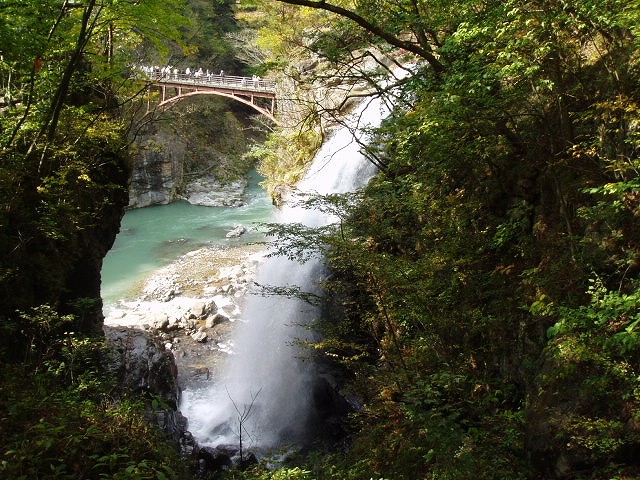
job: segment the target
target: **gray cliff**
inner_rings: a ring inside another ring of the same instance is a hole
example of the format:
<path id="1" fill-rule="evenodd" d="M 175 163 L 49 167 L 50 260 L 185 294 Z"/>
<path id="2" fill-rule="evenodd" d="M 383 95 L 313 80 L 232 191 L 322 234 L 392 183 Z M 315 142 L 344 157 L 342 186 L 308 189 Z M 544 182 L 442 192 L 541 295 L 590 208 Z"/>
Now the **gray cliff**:
<path id="1" fill-rule="evenodd" d="M 253 114 L 242 107 L 211 96 L 204 96 L 183 100 L 165 112 L 160 114 L 141 131 L 134 143 L 137 149 L 129 186 L 129 208 L 138 208 L 156 204 L 166 204 L 181 198 L 195 204 L 213 206 L 237 206 L 242 204 L 242 197 L 246 183 L 244 176 L 254 165 L 244 154 L 253 142 L 261 139 L 262 133 L 256 128 L 247 128 L 254 125 Z"/>

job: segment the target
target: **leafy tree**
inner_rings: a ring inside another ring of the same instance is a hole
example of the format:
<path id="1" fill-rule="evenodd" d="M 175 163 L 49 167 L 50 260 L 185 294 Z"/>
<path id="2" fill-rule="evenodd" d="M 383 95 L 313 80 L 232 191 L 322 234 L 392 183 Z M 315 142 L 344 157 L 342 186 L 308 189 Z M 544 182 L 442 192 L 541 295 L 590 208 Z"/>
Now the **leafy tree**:
<path id="1" fill-rule="evenodd" d="M 178 36 L 181 3 L 177 1 L 36 2 L 26 1 L 6 2 L 0 9 L 0 20 L 7 28 L 2 29 L 4 44 L 16 47 L 2 52 L 3 93 L 7 102 L 0 115 L 0 199 L 2 203 L 0 245 L 2 256 L 0 272 L 0 316 L 4 333 L 21 332 L 21 321 L 16 312 L 41 304 L 50 304 L 64 313 L 77 313 L 75 331 L 99 331 L 102 316 L 99 299 L 101 261 L 114 239 L 127 198 L 126 190 L 130 162 L 128 152 L 131 99 L 136 93 L 127 77 L 133 48 L 145 41 L 160 43 L 165 38 Z M 89 310 L 77 310 L 79 297 L 98 300 Z M 5 335 L 6 349 L 20 351 L 24 346 Z"/>
<path id="2" fill-rule="evenodd" d="M 31 357 L 28 364 L 5 363 L 0 376 L 0 412 L 2 416 L 0 443 L 0 474 L 3 478 L 82 479 L 116 478 L 121 479 L 169 479 L 192 478 L 184 460 L 179 458 L 177 450 L 149 420 L 154 400 L 141 398 L 118 386 L 117 371 L 114 355 L 104 343 L 104 339 L 90 339 L 68 332 L 62 334 L 55 328 L 73 323 L 71 317 L 60 317 L 51 307 L 40 307 L 22 315 L 26 328 L 34 335 L 34 347 L 38 347 L 40 355 Z"/>
<path id="3" fill-rule="evenodd" d="M 235 72 L 237 74 L 241 73 L 242 65 L 237 61 L 232 45 L 225 39 L 225 35 L 238 29 L 234 16 L 233 7 L 233 2 L 226 0 L 205 1 L 201 0 L 189 0 L 190 14 L 190 24 L 185 32 L 185 36 L 189 41 L 191 48 L 186 61 L 194 61 L 203 66 L 208 65 L 213 72 L 222 69 L 229 73 Z"/>
<path id="4" fill-rule="evenodd" d="M 309 248 L 321 244 L 333 267 L 335 287 L 329 286 L 344 316 L 325 320 L 327 337 L 317 348 L 341 360 L 352 371 L 352 385 L 366 406 L 358 415 L 360 429 L 344 462 L 332 456 L 337 478 L 370 478 L 373 474 L 395 478 L 531 478 L 553 476 L 606 478 L 637 474 L 637 431 L 627 427 L 638 414 L 633 353 L 616 342 L 634 345 L 634 299 L 637 292 L 637 137 L 634 126 L 638 120 L 637 6 L 622 1 L 569 3 L 564 1 L 504 2 L 339 1 L 281 0 L 285 4 L 324 11 L 328 19 L 312 51 L 341 66 L 357 61 L 367 35 L 383 49 L 385 44 L 413 55 L 416 67 L 407 81 L 395 114 L 381 127 L 376 147 L 369 150 L 384 172 L 369 185 L 360 204 L 324 199 L 340 211 L 341 222 L 326 230 L 305 232 L 296 227 L 283 235 L 306 235 L 305 240 L 282 245 Z M 355 37 L 332 30 L 342 21 L 361 32 Z M 606 294 L 595 296 L 587 287 L 595 275 Z M 545 332 L 559 320 L 551 341 Z"/>

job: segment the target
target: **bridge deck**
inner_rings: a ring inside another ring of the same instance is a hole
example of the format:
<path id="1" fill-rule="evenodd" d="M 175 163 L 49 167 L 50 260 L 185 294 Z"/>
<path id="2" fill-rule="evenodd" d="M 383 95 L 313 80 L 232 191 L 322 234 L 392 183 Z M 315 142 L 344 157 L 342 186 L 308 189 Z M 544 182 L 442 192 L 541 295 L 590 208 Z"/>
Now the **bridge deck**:
<path id="1" fill-rule="evenodd" d="M 256 77 L 245 77 L 213 74 L 197 76 L 192 74 L 178 73 L 166 73 L 154 71 L 146 74 L 147 78 L 154 83 L 158 85 L 175 86 L 180 86 L 196 88 L 208 87 L 214 89 L 228 89 L 240 92 L 245 92 L 249 95 L 254 94 L 267 97 L 275 97 L 276 91 L 276 84 L 274 81 L 266 80 Z"/>

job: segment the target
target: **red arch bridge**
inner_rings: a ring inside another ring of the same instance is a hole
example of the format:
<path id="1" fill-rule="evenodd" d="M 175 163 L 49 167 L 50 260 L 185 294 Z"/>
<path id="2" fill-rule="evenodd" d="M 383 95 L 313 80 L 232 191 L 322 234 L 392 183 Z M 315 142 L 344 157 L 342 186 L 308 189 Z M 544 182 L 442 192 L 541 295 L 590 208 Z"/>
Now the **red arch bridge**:
<path id="1" fill-rule="evenodd" d="M 251 107 L 277 124 L 281 123 L 275 118 L 276 108 L 276 82 L 256 77 L 244 77 L 219 74 L 206 74 L 196 75 L 192 74 L 157 71 L 143 73 L 148 84 L 157 86 L 161 88 L 161 100 L 158 106 L 163 107 L 168 106 L 182 99 L 197 95 L 218 95 L 239 101 Z"/>

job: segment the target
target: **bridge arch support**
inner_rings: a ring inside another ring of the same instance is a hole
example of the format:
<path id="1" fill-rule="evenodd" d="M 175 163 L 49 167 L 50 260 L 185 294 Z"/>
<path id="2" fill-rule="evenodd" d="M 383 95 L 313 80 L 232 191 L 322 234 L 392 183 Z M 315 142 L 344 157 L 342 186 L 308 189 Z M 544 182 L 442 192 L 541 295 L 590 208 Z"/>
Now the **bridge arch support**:
<path id="1" fill-rule="evenodd" d="M 271 97 L 271 107 L 267 109 L 256 102 L 255 98 L 266 98 L 264 97 L 255 97 L 243 93 L 229 92 L 213 89 L 197 89 L 185 92 L 183 87 L 179 90 L 177 95 L 171 96 L 166 96 L 166 91 L 163 86 L 162 100 L 157 107 L 169 107 L 183 99 L 195 96 L 204 95 L 214 95 L 232 99 L 242 103 L 252 108 L 256 111 L 270 119 L 275 125 L 281 125 L 281 123 L 275 116 L 275 96 Z"/>
<path id="2" fill-rule="evenodd" d="M 276 111 L 276 86 L 275 82 L 255 77 L 242 77 L 210 74 L 197 76 L 180 73 L 164 71 L 145 72 L 148 84 L 161 88 L 161 100 L 158 106 L 167 108 L 184 98 L 192 97 L 198 95 L 216 95 L 232 99 L 247 105 L 268 118 L 277 125 L 281 124 L 275 115 Z"/>

